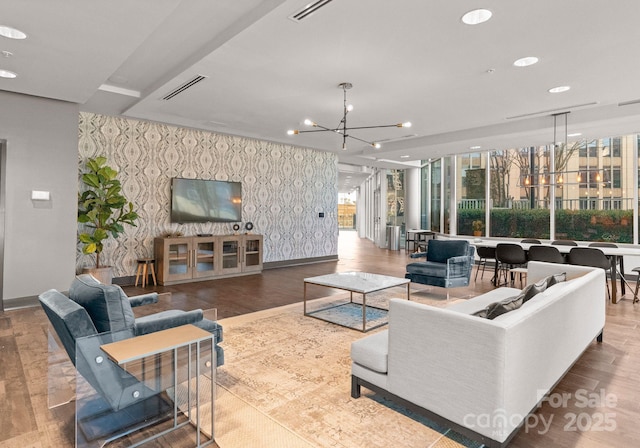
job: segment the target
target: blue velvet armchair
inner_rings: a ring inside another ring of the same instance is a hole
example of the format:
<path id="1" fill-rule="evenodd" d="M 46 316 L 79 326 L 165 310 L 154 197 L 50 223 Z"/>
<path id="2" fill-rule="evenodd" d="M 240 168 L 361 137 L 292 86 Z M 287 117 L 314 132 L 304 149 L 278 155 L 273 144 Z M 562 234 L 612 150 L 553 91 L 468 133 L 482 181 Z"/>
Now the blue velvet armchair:
<path id="1" fill-rule="evenodd" d="M 76 418 L 85 437 L 90 440 L 116 433 L 120 434 L 143 427 L 165 418 L 173 409 L 173 405 L 167 403 L 157 388 L 146 383 L 111 361 L 100 348 L 101 343 L 112 342 L 191 323 L 213 334 L 218 367 L 224 361 L 222 348 L 216 344 L 222 340 L 222 327 L 215 322 L 203 318 L 202 310 L 189 311 L 175 310 L 165 311 L 138 318 L 134 317 L 132 307 L 154 303 L 158 300 L 158 293 L 146 294 L 129 298 L 119 286 L 102 284 L 90 275 L 80 275 L 75 278 L 69 290 L 69 296 L 53 289 L 40 294 L 39 300 L 54 330 L 80 375 L 97 393 L 99 398 L 82 404 L 81 408 L 76 408 Z M 201 360 L 203 364 L 209 361 L 206 357 Z"/>
<path id="2" fill-rule="evenodd" d="M 410 279 L 412 282 L 445 288 L 468 286 L 470 279 L 474 259 L 475 247 L 470 245 L 467 241 L 459 240 L 433 240 L 428 241 L 426 252 L 411 255 L 412 258 L 426 257 L 426 261 L 417 261 L 407 265 L 405 278 Z"/>

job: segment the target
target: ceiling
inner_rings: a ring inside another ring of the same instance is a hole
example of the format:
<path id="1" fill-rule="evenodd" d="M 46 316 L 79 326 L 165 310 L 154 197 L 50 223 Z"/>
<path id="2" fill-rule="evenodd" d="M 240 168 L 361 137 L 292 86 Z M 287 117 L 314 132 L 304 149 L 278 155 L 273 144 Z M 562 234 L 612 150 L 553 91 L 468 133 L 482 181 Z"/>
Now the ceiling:
<path id="1" fill-rule="evenodd" d="M 0 37 L 0 60 L 0 68 L 17 73 L 16 79 L 0 79 L 0 89 L 78 103 L 83 111 L 138 118 L 335 152 L 339 156 L 340 191 L 348 191 L 371 173 L 372 167 L 401 168 L 419 165 L 420 160 L 461 152 L 549 144 L 553 139 L 553 114 L 568 112 L 567 132 L 581 132 L 584 139 L 640 132 L 640 58 L 636 57 L 640 34 L 637 0 L 598 2 L 591 0 L 538 0 L 534 2 L 491 0 L 399 0 L 393 1 L 331 0 L 298 23 L 289 17 L 316 0 L 247 0 L 225 1 L 197 0 L 64 0 L 3 0 L 0 9 L 0 24 L 23 30 L 29 38 L 16 40 Z M 348 116 L 349 127 L 382 125 L 411 121 L 413 127 L 354 130 L 348 133 L 364 140 L 383 142 L 381 150 L 349 138 L 347 151 L 342 151 L 342 135 L 327 131 L 289 136 L 286 130 L 302 128 L 305 117 L 332 129 L 338 125 L 343 113 L 342 81 L 354 84 L 346 95 L 355 108 Z M 461 22 L 463 13 L 481 6 L 494 12 L 490 21 L 472 27 Z M 199 74 L 205 78 L 167 101 L 162 98 Z M 514 60 L 535 55 L 540 62 L 528 67 L 515 67 Z M 551 94 L 549 88 L 570 85 L 568 92 Z M 347 175 L 351 176 L 351 187 L 344 184 Z"/>

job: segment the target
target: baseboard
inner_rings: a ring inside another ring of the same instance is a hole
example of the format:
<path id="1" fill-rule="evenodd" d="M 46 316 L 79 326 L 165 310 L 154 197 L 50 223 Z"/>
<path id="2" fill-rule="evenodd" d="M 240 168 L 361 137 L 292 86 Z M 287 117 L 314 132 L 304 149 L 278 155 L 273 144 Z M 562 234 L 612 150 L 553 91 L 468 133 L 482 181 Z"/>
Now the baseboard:
<path id="1" fill-rule="evenodd" d="M 310 264 L 338 261 L 338 255 L 331 255 L 331 256 L 308 258 L 300 259 L 286 260 L 274 262 L 265 262 L 263 265 L 263 270 L 269 269 L 273 269 L 285 267 L 289 267 Z"/>
<path id="2" fill-rule="evenodd" d="M 6 311 L 36 306 L 39 306 L 39 301 L 37 296 L 28 296 L 24 297 L 8 299 L 3 300 L 3 310 Z"/>

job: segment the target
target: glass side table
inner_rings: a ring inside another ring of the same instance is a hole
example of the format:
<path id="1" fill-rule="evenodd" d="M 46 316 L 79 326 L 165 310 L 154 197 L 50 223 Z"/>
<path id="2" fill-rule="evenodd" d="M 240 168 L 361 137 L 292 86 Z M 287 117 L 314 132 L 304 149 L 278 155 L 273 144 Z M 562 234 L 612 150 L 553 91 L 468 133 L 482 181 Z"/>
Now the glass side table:
<path id="1" fill-rule="evenodd" d="M 192 325 L 186 325 L 135 337 L 130 330 L 100 334 L 78 339 L 76 345 L 76 447 L 100 446 L 127 435 L 133 446 L 138 446 L 151 440 L 158 439 L 175 430 L 193 425 L 195 432 L 189 431 L 196 447 L 206 446 L 214 443 L 215 363 L 213 334 Z"/>

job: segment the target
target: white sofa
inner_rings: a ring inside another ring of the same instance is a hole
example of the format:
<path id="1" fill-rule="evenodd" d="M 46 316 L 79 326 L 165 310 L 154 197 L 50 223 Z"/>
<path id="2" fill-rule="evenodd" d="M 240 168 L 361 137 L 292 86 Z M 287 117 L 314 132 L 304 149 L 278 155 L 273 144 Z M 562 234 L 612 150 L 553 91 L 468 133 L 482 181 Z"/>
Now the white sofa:
<path id="1" fill-rule="evenodd" d="M 352 397 L 357 399 L 363 386 L 426 416 L 490 447 L 505 447 L 516 433 L 526 417 L 554 387 L 596 337 L 601 342 L 605 319 L 605 272 L 601 269 L 549 263 L 529 262 L 527 284 L 535 283 L 551 274 L 567 272 L 567 281 L 552 286 L 532 298 L 519 308 L 491 320 L 469 315 L 492 303 L 518 294 L 520 290 L 513 288 L 501 288 L 443 309 L 399 299 L 391 299 L 388 329 L 353 342 L 351 347 L 352 369 Z"/>

